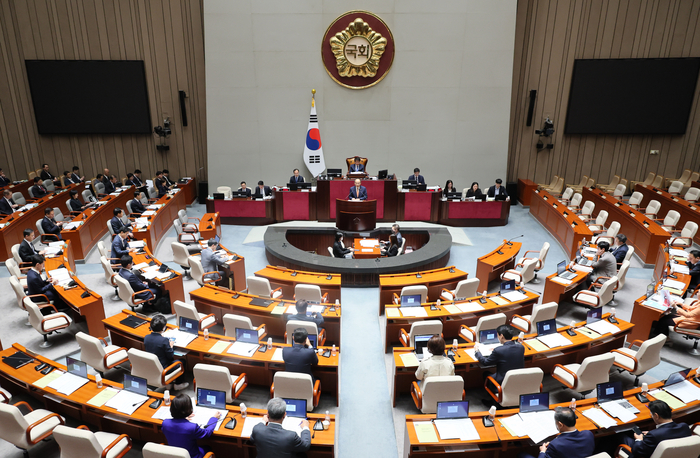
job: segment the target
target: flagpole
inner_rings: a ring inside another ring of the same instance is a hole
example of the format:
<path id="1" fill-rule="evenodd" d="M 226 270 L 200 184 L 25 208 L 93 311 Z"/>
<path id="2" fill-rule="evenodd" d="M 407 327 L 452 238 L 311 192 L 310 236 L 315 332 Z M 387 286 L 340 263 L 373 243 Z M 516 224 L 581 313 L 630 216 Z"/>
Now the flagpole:
<path id="1" fill-rule="evenodd" d="M 314 89 L 312 89 L 312 107 L 315 107 L 315 96 L 316 90 Z"/>

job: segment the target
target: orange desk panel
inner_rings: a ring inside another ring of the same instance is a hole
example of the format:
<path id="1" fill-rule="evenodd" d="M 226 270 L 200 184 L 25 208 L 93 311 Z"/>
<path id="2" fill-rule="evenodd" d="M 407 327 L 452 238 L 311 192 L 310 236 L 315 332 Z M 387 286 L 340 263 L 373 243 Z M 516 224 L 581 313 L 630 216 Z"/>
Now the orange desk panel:
<path id="1" fill-rule="evenodd" d="M 498 279 L 504 271 L 514 268 L 517 257 L 522 246 L 521 242 L 511 242 L 504 240 L 503 244 L 491 252 L 478 258 L 477 261 L 477 271 L 476 276 L 479 280 L 479 290 L 482 291 L 488 290 L 488 284 L 492 281 Z"/>
<path id="2" fill-rule="evenodd" d="M 379 300 L 379 315 L 384 314 L 385 304 L 389 304 L 393 303 L 394 294 L 400 295 L 402 289 L 407 286 L 424 285 L 428 287 L 428 300 L 437 300 L 440 296 L 442 289 L 454 290 L 459 281 L 467 279 L 468 273 L 455 268 L 455 266 L 450 266 L 442 268 L 418 272 L 380 275 Z"/>
<path id="3" fill-rule="evenodd" d="M 298 284 L 316 285 L 320 287 L 322 294 L 328 293 L 328 302 L 333 303 L 340 300 L 341 274 L 336 274 L 300 271 L 267 265 L 265 268 L 255 272 L 256 276 L 269 279 L 272 289 L 282 287 L 283 298 L 288 301 L 293 300 L 295 286 Z"/>

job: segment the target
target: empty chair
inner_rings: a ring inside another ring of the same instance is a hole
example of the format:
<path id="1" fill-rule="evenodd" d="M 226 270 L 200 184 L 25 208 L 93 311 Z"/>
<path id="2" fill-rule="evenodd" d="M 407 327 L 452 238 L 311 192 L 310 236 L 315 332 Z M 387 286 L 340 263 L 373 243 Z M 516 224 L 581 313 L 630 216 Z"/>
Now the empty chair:
<path id="1" fill-rule="evenodd" d="M 114 270 L 117 266 L 111 264 L 104 256 L 100 256 L 100 262 L 104 272 L 105 282 L 109 284 L 114 287 L 115 295 L 115 299 L 119 298 L 118 287 L 115 277 L 117 275 Z"/>
<path id="2" fill-rule="evenodd" d="M 700 322 L 685 319 L 680 323 L 676 323 L 673 328 L 673 331 L 682 336 L 687 340 L 693 340 L 693 347 L 687 352 L 690 354 L 696 356 L 700 355 L 700 350 L 698 350 L 698 344 L 700 340 Z"/>
<path id="3" fill-rule="evenodd" d="M 83 201 L 86 203 L 90 202 L 94 202 L 96 200 L 93 195 L 88 188 L 82 191 L 82 193 Z"/>
<path id="4" fill-rule="evenodd" d="M 78 332 L 75 336 L 81 350 L 81 360 L 102 374 L 108 370 L 113 368 L 128 361 L 128 354 L 126 348 L 113 345 L 108 345 L 104 339 L 98 338 L 82 332 Z"/>
<path id="5" fill-rule="evenodd" d="M 456 375 L 452 376 L 434 376 L 424 379 L 420 386 L 414 381 L 411 386 L 411 394 L 416 406 L 422 413 L 426 414 L 437 413 L 437 402 L 460 401 L 464 399 L 464 381 L 461 376 Z"/>
<path id="6" fill-rule="evenodd" d="M 426 320 L 412 323 L 408 334 L 403 328 L 400 329 L 399 336 L 400 343 L 405 347 L 411 347 L 415 348 L 415 336 L 434 335 L 442 335 L 443 325 L 442 321 L 438 320 Z"/>
<path id="7" fill-rule="evenodd" d="M 507 270 L 501 274 L 501 279 L 505 281 L 511 280 L 515 280 L 518 285 L 523 285 L 535 279 L 535 268 L 538 264 L 538 259 L 534 258 L 529 259 L 525 259 L 523 263 L 515 266 L 520 268 L 520 270 L 512 269 Z"/>
<path id="8" fill-rule="evenodd" d="M 558 308 L 558 304 L 555 302 L 550 302 L 543 304 L 534 304 L 531 315 L 522 315 L 514 314 L 511 319 L 510 325 L 518 330 L 528 334 L 533 333 L 537 331 L 536 326 L 536 322 L 544 321 L 556 318 Z"/>
<path id="9" fill-rule="evenodd" d="M 184 371 L 184 367 L 181 361 L 177 360 L 167 368 L 163 368 L 157 356 L 154 354 L 133 348 L 128 350 L 129 359 L 132 365 L 131 374 L 138 377 L 145 378 L 148 385 L 160 388 L 165 387 L 173 383 Z"/>
<path id="10" fill-rule="evenodd" d="M 553 187 L 557 182 L 560 176 L 554 175 L 552 181 L 548 184 L 542 183 L 538 184 L 538 189 L 541 189 L 549 187 Z"/>
<path id="11" fill-rule="evenodd" d="M 660 175 L 657 175 L 651 184 L 651 186 L 655 188 L 659 188 L 663 187 L 664 183 L 664 177 Z"/>
<path id="12" fill-rule="evenodd" d="M 681 181 L 673 181 L 669 187 L 668 192 L 673 195 L 678 195 L 682 192 L 684 183 Z"/>
<path id="13" fill-rule="evenodd" d="M 473 297 L 477 295 L 479 284 L 479 278 L 473 278 L 471 279 L 461 280 L 456 286 L 455 290 L 448 290 L 443 288 L 441 292 L 441 299 L 451 301 L 463 298 Z"/>
<path id="14" fill-rule="evenodd" d="M 676 181 L 678 181 L 682 183 L 682 184 L 686 182 L 690 179 L 692 172 L 690 169 L 685 169 L 682 174 Z"/>
<path id="15" fill-rule="evenodd" d="M 594 221 L 591 222 L 591 224 L 588 224 L 588 228 L 594 233 L 601 233 L 606 230 L 605 226 L 609 213 L 605 210 L 601 210 Z"/>
<path id="16" fill-rule="evenodd" d="M 506 324 L 507 316 L 503 313 L 494 314 L 480 317 L 476 325 L 473 329 L 465 325 L 461 325 L 460 332 L 460 337 L 470 342 L 480 342 L 480 332 L 486 330 L 492 330 L 496 329 L 500 326 Z"/>
<path id="17" fill-rule="evenodd" d="M 591 242 L 596 244 L 601 241 L 606 241 L 612 246 L 613 246 L 615 238 L 619 232 L 621 226 L 619 222 L 613 221 L 606 231 L 603 233 L 592 237 Z"/>
<path id="18" fill-rule="evenodd" d="M 564 365 L 556 364 L 552 372 L 552 377 L 568 388 L 585 396 L 588 393 L 595 389 L 597 384 L 602 383 L 607 383 L 609 380 L 609 373 L 615 359 L 612 353 L 586 357 L 581 364 L 572 363 Z"/>
<path id="19" fill-rule="evenodd" d="M 582 195 L 579 193 L 575 193 L 571 199 L 567 208 L 572 211 L 577 212 L 579 211 L 581 202 L 582 200 Z"/>
<path id="20" fill-rule="evenodd" d="M 520 395 L 525 394 L 529 394 L 541 392 L 544 373 L 540 367 L 533 367 L 532 368 L 516 369 L 508 370 L 501 384 L 499 384 L 492 376 L 488 376 L 485 385 L 486 390 L 497 403 L 504 407 L 519 406 Z M 494 388 L 491 387 L 491 383 Z"/>
<path id="21" fill-rule="evenodd" d="M 636 184 L 640 183 L 647 186 L 650 186 L 653 182 L 656 176 L 657 175 L 653 172 L 649 172 L 643 182 L 635 181 L 631 181 L 630 184 L 631 189 L 634 189 L 636 186 Z"/>
<path id="22" fill-rule="evenodd" d="M 317 346 L 321 346 L 325 345 L 326 337 L 326 333 L 325 329 L 319 330 L 315 322 L 296 320 L 290 320 L 286 322 L 285 331 L 285 339 L 286 343 L 291 345 L 293 342 L 293 335 L 295 330 L 299 328 L 304 328 L 309 335 L 317 335 Z"/>
<path id="23" fill-rule="evenodd" d="M 634 386 L 637 386 L 639 377 L 660 363 L 660 353 L 667 338 L 664 334 L 661 334 L 651 339 L 645 341 L 637 340 L 632 343 L 629 348 L 622 348 L 611 350 L 615 357 L 614 365 L 620 368 L 620 372 L 626 371 L 635 376 Z M 638 350 L 632 350 L 636 346 Z"/>
<path id="24" fill-rule="evenodd" d="M 53 181 L 48 179 L 46 180 L 44 180 L 42 184 L 43 184 L 44 188 L 49 192 L 53 192 L 57 189 L 56 188 Z"/>
<path id="25" fill-rule="evenodd" d="M 296 284 L 294 291 L 294 296 L 295 300 L 304 300 L 310 302 L 324 303 L 328 301 L 328 293 L 322 293 L 321 289 L 318 285 Z"/>
<path id="26" fill-rule="evenodd" d="M 24 197 L 21 192 L 14 192 L 12 195 L 12 199 L 15 203 L 21 207 L 27 204 L 25 197 L 24 199 Z"/>
<path id="27" fill-rule="evenodd" d="M 185 449 L 180 447 L 170 446 L 150 442 L 145 444 L 142 450 L 143 458 L 191 458 L 189 452 Z M 213 452 L 208 452 L 202 458 L 214 458 Z"/>
<path id="28" fill-rule="evenodd" d="M 683 190 L 682 193 L 686 193 L 691 187 L 693 182 L 696 182 L 700 180 L 700 172 L 692 172 L 691 176 L 690 177 L 684 184 Z"/>
<path id="29" fill-rule="evenodd" d="M 623 197 L 626 191 L 626 185 L 624 184 L 620 184 L 618 185 L 617 185 L 613 192 L 613 197 L 618 198 L 616 199 L 622 200 Z"/>
<path id="30" fill-rule="evenodd" d="M 201 247 L 198 242 L 202 240 L 201 235 L 197 232 L 184 232 L 181 224 L 179 218 L 177 218 L 173 221 L 173 225 L 176 231 L 177 241 L 187 246 L 190 252 L 201 252 Z"/>
<path id="31" fill-rule="evenodd" d="M 216 318 L 214 314 L 209 314 L 199 313 L 193 304 L 188 304 L 179 300 L 175 300 L 172 305 L 177 317 L 178 324 L 181 316 L 190 319 L 195 320 L 199 322 L 199 330 L 203 331 L 215 325 L 216 323 Z"/>
<path id="32" fill-rule="evenodd" d="M 23 275 L 22 269 L 19 267 L 13 258 L 6 259 L 5 265 L 10 275 L 16 277 L 24 289 L 28 288 L 27 287 L 27 282 L 26 275 Z"/>
<path id="33" fill-rule="evenodd" d="M 98 431 L 94 433 L 90 431 L 84 426 L 73 428 L 62 425 L 57 425 L 53 431 L 53 435 L 60 448 L 61 454 L 61 458 L 121 458 L 133 447 L 129 436 L 125 434 L 120 435 L 107 432 Z"/>
<path id="34" fill-rule="evenodd" d="M 573 297 L 573 301 L 590 308 L 593 308 L 605 305 L 613 300 L 613 293 L 618 281 L 618 277 L 614 276 L 604 282 L 601 286 L 599 291 L 597 292 L 589 290 L 582 290 L 576 293 Z"/>
<path id="35" fill-rule="evenodd" d="M 669 210 L 666 216 L 663 220 L 659 219 L 655 219 L 656 222 L 662 221 L 661 226 L 663 229 L 669 232 L 675 232 L 675 227 L 678 222 L 680 218 L 680 213 L 674 210 Z"/>
<path id="36" fill-rule="evenodd" d="M 335 256 L 333 250 L 334 249 L 331 246 L 327 247 L 327 248 L 329 252 L 330 256 L 334 258 Z"/>
<path id="37" fill-rule="evenodd" d="M 193 367 L 193 373 L 196 383 L 195 393 L 197 388 L 221 391 L 226 392 L 226 403 L 233 403 L 234 399 L 237 399 L 247 386 L 247 381 L 246 374 L 243 373 L 234 379 L 227 368 L 222 366 L 199 363 Z"/>
<path id="38" fill-rule="evenodd" d="M 47 348 L 53 345 L 48 342 L 48 334 L 57 333 L 62 329 L 68 328 L 73 321 L 64 313 L 58 312 L 53 304 L 47 304 L 43 305 L 35 304 L 28 295 L 23 300 L 24 308 L 29 312 L 29 322 L 43 337 L 44 341 L 40 346 L 43 348 Z M 48 315 L 43 315 L 41 309 L 50 307 L 54 312 Z"/>
<path id="39" fill-rule="evenodd" d="M 594 178 L 590 178 L 587 180 L 586 187 L 590 188 L 594 186 L 596 181 Z"/>
<path id="40" fill-rule="evenodd" d="M 225 195 L 223 196 L 226 198 L 231 198 L 232 196 L 232 191 L 231 187 L 225 186 L 221 186 L 217 187 L 217 193 L 221 193 Z"/>
<path id="41" fill-rule="evenodd" d="M 594 210 L 596 204 L 592 201 L 586 201 L 582 207 L 578 217 L 585 222 L 589 222 L 592 218 L 592 214 Z"/>
<path id="42" fill-rule="evenodd" d="M 189 257 L 188 262 L 190 266 L 191 272 L 191 276 L 200 286 L 204 286 L 207 284 L 214 283 L 221 280 L 222 278 L 221 274 L 217 271 L 208 272 L 204 272 L 204 270 L 201 262 L 201 258 L 193 257 Z"/>
<path id="43" fill-rule="evenodd" d="M 190 272 L 189 259 L 190 253 L 185 245 L 181 243 L 175 241 L 171 243 L 171 247 L 173 252 L 173 261 L 182 267 L 185 273 L 185 276 L 189 276 L 191 278 Z"/>
<path id="44" fill-rule="evenodd" d="M 270 281 L 266 278 L 254 276 L 248 276 L 246 280 L 247 280 L 247 290 L 248 294 L 275 299 L 282 298 L 282 291 L 281 286 L 273 290 L 270 285 Z"/>
<path id="45" fill-rule="evenodd" d="M 633 192 L 629 199 L 627 203 L 630 207 L 634 208 L 638 208 L 638 207 L 643 199 L 643 194 L 640 192 L 636 191 L 634 192 Z"/>
<path id="46" fill-rule="evenodd" d="M 684 201 L 685 200 L 692 203 L 696 202 L 700 196 L 700 189 L 698 188 L 691 187 L 686 193 L 684 197 Z"/>
<path id="47" fill-rule="evenodd" d="M 401 243 L 399 248 L 398 255 L 402 255 L 405 254 L 405 250 L 406 238 L 404 237 L 401 238 Z"/>
<path id="48" fill-rule="evenodd" d="M 643 210 L 646 217 L 650 219 L 655 219 L 659 210 L 661 205 L 659 201 L 655 200 L 652 199 L 647 205 L 647 207 Z"/>
<path id="49" fill-rule="evenodd" d="M 624 286 L 626 279 L 626 274 L 631 264 L 629 260 L 625 260 L 621 265 L 617 273 L 618 281 L 616 285 L 613 289 L 613 299 L 610 303 L 610 305 L 616 305 L 614 298 L 614 292 L 621 290 Z"/>
<path id="50" fill-rule="evenodd" d="M 537 263 L 534 269 L 535 274 L 532 282 L 536 284 L 540 282 L 537 278 L 537 273 L 544 267 L 546 258 L 549 250 L 550 246 L 549 242 L 544 242 L 543 246 L 539 252 L 531 250 L 527 251 L 526 252 L 523 257 L 518 260 L 516 264 L 524 265 L 525 260 L 530 259 L 537 259 Z M 538 253 L 538 256 L 528 256 L 528 253 Z"/>
<path id="51" fill-rule="evenodd" d="M 650 458 L 669 458 L 692 457 L 696 457 L 700 455 L 700 436 L 694 434 L 687 437 L 668 439 L 659 442 Z M 618 447 L 617 454 L 617 458 L 628 458 L 632 455 L 630 446 L 623 444 Z"/>
<path id="52" fill-rule="evenodd" d="M 95 192 L 96 193 L 98 197 L 103 197 L 107 196 L 104 183 L 98 180 L 93 180 L 92 182 Z"/>
<path id="53" fill-rule="evenodd" d="M 394 298 L 393 299 L 395 304 L 400 304 L 401 300 L 401 296 L 410 296 L 421 295 L 421 304 L 428 302 L 428 290 L 427 286 L 421 285 L 417 285 L 415 286 L 411 286 L 403 287 L 399 296 L 395 293 L 393 294 Z"/>
<path id="54" fill-rule="evenodd" d="M 574 185 L 572 184 L 568 186 L 574 189 L 575 192 L 581 192 L 582 188 L 585 187 L 588 182 L 588 176 L 584 175 L 579 183 L 580 184 Z"/>
<path id="55" fill-rule="evenodd" d="M 669 246 L 681 249 L 693 246 L 693 240 L 696 234 L 698 229 L 698 224 L 692 221 L 687 221 L 684 226 L 680 233 L 676 232 L 674 234 L 669 241 Z"/>
<path id="56" fill-rule="evenodd" d="M 0 428 L 0 438 L 12 444 L 23 451 L 25 458 L 28 458 L 28 450 L 41 441 L 50 437 L 57 426 L 65 424 L 64 418 L 57 414 L 43 409 L 34 410 L 25 402 L 20 402 L 13 405 L 0 403 L 0 424 L 2 424 L 2 428 Z M 20 404 L 30 411 L 24 416 L 19 408 Z"/>
<path id="57" fill-rule="evenodd" d="M 266 327 L 264 323 L 257 327 L 254 327 L 249 317 L 240 315 L 230 314 L 225 314 L 222 318 L 225 335 L 229 337 L 236 337 L 235 328 L 242 329 L 255 330 L 257 331 L 259 340 L 263 340 L 266 336 Z"/>
<path id="58" fill-rule="evenodd" d="M 184 232 L 198 232 L 198 226 L 201 219 L 194 217 L 188 217 L 185 209 L 183 209 L 178 211 L 178 218 L 180 221 Z"/>
<path id="59" fill-rule="evenodd" d="M 569 187 L 567 187 L 562 194 L 561 199 L 559 199 L 561 202 L 566 204 L 569 203 L 574 193 L 573 189 Z"/>
<path id="60" fill-rule="evenodd" d="M 614 176 L 610 183 L 606 185 L 599 185 L 599 188 L 604 191 L 609 192 L 615 189 L 620 182 L 620 176 L 618 175 L 614 175 Z"/>
<path id="61" fill-rule="evenodd" d="M 321 393 L 321 385 L 320 380 L 313 381 L 309 374 L 279 371 L 274 374 L 273 383 L 270 390 L 270 394 L 271 398 L 299 399 L 305 399 L 307 402 L 307 411 L 312 411 L 318 404 Z"/>
<path id="62" fill-rule="evenodd" d="M 561 194 L 563 190 L 565 185 L 564 178 L 559 178 L 559 179 L 556 184 L 552 187 L 547 189 L 548 190 L 546 191 L 555 196 Z"/>
<path id="63" fill-rule="evenodd" d="M 118 296 L 133 310 L 134 310 L 141 305 L 155 299 L 155 297 L 152 292 L 148 289 L 143 290 L 135 293 L 127 280 L 119 275 L 113 277 L 116 282 L 118 287 Z M 148 298 L 140 299 L 135 296 L 142 293 L 148 294 Z"/>

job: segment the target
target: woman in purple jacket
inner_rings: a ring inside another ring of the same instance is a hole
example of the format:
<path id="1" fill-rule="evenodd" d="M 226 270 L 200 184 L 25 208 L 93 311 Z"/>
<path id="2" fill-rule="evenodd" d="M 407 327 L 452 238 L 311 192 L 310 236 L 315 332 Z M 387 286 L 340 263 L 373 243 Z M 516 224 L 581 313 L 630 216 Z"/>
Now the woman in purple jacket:
<path id="1" fill-rule="evenodd" d="M 191 458 L 202 458 L 209 451 L 208 447 L 201 447 L 197 445 L 197 439 L 203 439 L 208 437 L 212 434 L 220 416 L 218 411 L 215 416 L 210 418 L 204 430 L 198 424 L 188 421 L 193 415 L 193 408 L 191 398 L 185 394 L 180 394 L 172 400 L 170 408 L 172 419 L 167 419 L 163 421 L 162 428 L 167 440 L 168 445 L 183 448 L 187 450 Z"/>

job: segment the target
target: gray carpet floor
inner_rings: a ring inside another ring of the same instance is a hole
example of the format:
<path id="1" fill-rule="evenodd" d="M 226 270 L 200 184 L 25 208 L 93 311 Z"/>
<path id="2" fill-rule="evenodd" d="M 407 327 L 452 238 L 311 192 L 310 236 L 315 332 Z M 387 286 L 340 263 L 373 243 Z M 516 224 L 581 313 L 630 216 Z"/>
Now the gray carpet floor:
<path id="1" fill-rule="evenodd" d="M 396 409 L 391 407 L 390 396 L 392 362 L 390 353 L 383 353 L 385 318 L 376 316 L 378 288 L 342 288 L 340 301 L 343 305 L 340 409 L 331 397 L 323 394 L 318 411 L 329 411 L 337 416 L 336 452 L 338 456 L 369 456 L 394 457 L 403 455 L 405 415 L 419 413 L 409 395 L 398 398 Z M 463 228 L 472 246 L 453 245 L 449 262 L 473 276 L 476 271 L 476 258 L 493 250 L 504 240 L 523 234 L 521 254 L 529 250 L 539 250 L 545 241 L 551 244 L 546 264 L 539 275 L 541 279 L 554 272 L 557 262 L 567 258 L 555 239 L 522 206 L 512 206 L 508 226 L 492 228 Z M 82 326 L 75 324 L 58 336 L 51 336 L 52 348 L 40 349 L 42 338 L 34 329 L 26 325 L 26 312 L 19 309 L 9 283 L 7 269 L 0 269 L 0 306 L 3 316 L 0 326 L 0 338 L 5 348 L 16 342 L 59 362 L 67 355 L 79 356 L 79 348 L 73 336 Z M 683 367 L 698 367 L 700 359 L 687 353 L 693 344 L 673 334 L 662 352 L 662 363 L 640 379 L 649 383 L 664 379 L 670 373 Z M 77 265 L 77 274 L 84 283 L 103 297 L 106 317 L 129 307 L 115 297 L 113 288 L 105 282 L 97 250 L 92 250 L 84 264 Z M 247 276 L 267 265 L 263 243 L 259 241 L 243 243 L 252 226 L 223 226 L 222 244 L 245 257 Z M 618 316 L 626 320 L 631 317 L 634 300 L 643 294 L 651 279 L 652 269 L 646 267 L 635 257 L 629 270 L 625 288 L 616 294 Z M 585 318 L 585 310 L 571 303 L 559 304 L 557 322 L 561 325 Z M 268 400 L 268 390 L 249 386 L 240 399 L 250 407 L 263 408 Z M 159 243 L 155 256 L 176 270 L 182 271 L 172 260 L 170 244 L 174 239 L 173 229 Z M 550 390 L 552 402 L 566 402 L 573 395 L 547 374 L 544 381 L 545 390 Z M 54 458 L 60 455 L 54 440 L 38 445 L 31 453 L 31 457 Z M 482 389 L 467 390 L 467 397 L 474 411 L 488 409 L 480 400 L 487 394 Z M 0 457 L 21 458 L 21 451 L 0 440 Z M 613 371 L 611 380 L 621 380 L 626 389 L 632 386 L 634 377 Z M 202 205 L 188 207 L 188 216 L 201 216 L 205 210 Z M 125 371 L 120 368 L 107 373 L 107 378 L 120 381 Z M 136 441 L 128 457 L 140 457 L 141 442 Z M 193 280 L 184 279 L 185 294 L 198 287 Z M 543 282 L 526 286 L 539 294 L 545 286 Z M 499 285 L 493 282 L 488 289 L 493 292 Z M 194 395 L 190 387 L 185 393 Z"/>

